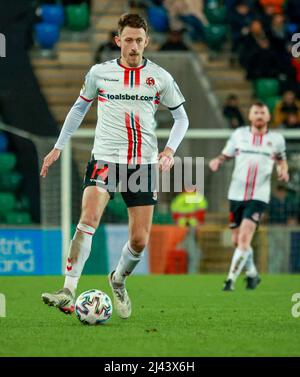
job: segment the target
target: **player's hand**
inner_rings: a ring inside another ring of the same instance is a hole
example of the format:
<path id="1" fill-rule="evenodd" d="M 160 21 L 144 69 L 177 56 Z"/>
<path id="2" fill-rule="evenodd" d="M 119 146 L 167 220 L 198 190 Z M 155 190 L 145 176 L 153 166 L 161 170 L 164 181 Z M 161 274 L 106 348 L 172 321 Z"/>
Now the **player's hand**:
<path id="1" fill-rule="evenodd" d="M 51 150 L 51 151 L 44 159 L 43 165 L 41 169 L 40 175 L 44 178 L 45 178 L 48 172 L 49 167 L 60 157 L 61 150 L 55 148 Z"/>
<path id="2" fill-rule="evenodd" d="M 165 172 L 169 170 L 173 167 L 174 163 L 174 156 L 173 158 L 174 153 L 172 149 L 168 147 L 166 147 L 165 150 L 158 155 L 158 159 L 159 167 L 160 171 Z"/>
<path id="3" fill-rule="evenodd" d="M 221 164 L 221 162 L 219 158 L 214 158 L 216 159 L 212 159 L 209 163 L 209 168 L 214 172 L 216 172 L 219 168 Z"/>
<path id="4" fill-rule="evenodd" d="M 282 170 L 278 169 L 278 179 L 279 181 L 288 182 L 289 180 L 289 175 L 287 171 L 286 170 Z"/>

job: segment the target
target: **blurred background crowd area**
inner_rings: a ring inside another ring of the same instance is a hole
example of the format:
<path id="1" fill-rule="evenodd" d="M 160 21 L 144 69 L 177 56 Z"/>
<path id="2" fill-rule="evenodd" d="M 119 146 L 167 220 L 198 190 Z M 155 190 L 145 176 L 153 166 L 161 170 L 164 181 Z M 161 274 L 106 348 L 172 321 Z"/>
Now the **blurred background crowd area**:
<path id="1" fill-rule="evenodd" d="M 110 2 L 103 0 L 94 1 L 66 0 L 17 0 L 12 5 L 2 4 L 3 10 L 0 26 L 3 33 L 12 28 L 17 18 L 20 32 L 21 20 L 26 30 L 25 47 L 29 49 L 40 49 L 45 53 L 60 51 L 62 42 L 93 40 L 90 51 L 95 63 L 103 61 L 103 53 L 110 51 L 118 51 L 114 39 L 117 20 L 121 13 L 129 11 L 141 13 L 147 18 L 150 26 L 152 42 L 149 49 L 155 51 L 194 51 L 209 50 L 208 58 L 212 62 L 218 59 L 227 59 L 231 67 L 237 66 L 243 69 L 245 79 L 252 83 L 254 95 L 267 102 L 273 116 L 272 127 L 298 128 L 300 123 L 299 117 L 300 75 L 300 51 L 295 48 L 293 57 L 292 48 L 298 39 L 292 40 L 292 35 L 296 36 L 299 31 L 300 19 L 300 10 L 297 0 L 133 0 L 129 1 L 117 0 Z M 223 98 L 224 114 L 233 129 L 245 123 L 246 108 L 239 101 L 239 96 L 232 84 L 233 93 Z"/>
<path id="2" fill-rule="evenodd" d="M 147 53 L 172 73 L 183 90 L 187 100 L 186 106 L 190 117 L 190 128 L 201 129 L 217 128 L 233 129 L 247 124 L 247 113 L 252 102 L 258 99 L 266 102 L 272 115 L 271 128 L 300 129 L 300 58 L 291 54 L 296 42 L 291 39 L 300 29 L 300 8 L 296 0 L 134 0 L 55 1 L 17 0 L 10 3 L 0 3 L 0 32 L 6 36 L 6 57 L 1 59 L 0 118 L 3 124 L 0 139 L 0 221 L 4 224 L 19 224 L 44 223 L 44 213 L 51 211 L 60 213 L 60 204 L 54 206 L 52 197 L 60 188 L 60 165 L 53 169 L 53 185 L 50 178 L 47 184 L 41 183 L 38 173 L 43 155 L 47 152 L 55 140 L 70 108 L 76 99 L 86 73 L 92 64 L 99 63 L 111 56 L 118 56 L 119 52 L 114 40 L 118 18 L 125 12 L 136 12 L 146 17 L 150 26 L 151 42 Z M 266 222 L 273 224 L 298 224 L 300 219 L 299 190 L 300 175 L 299 138 L 288 139 L 288 156 L 291 163 L 291 183 L 285 186 L 277 185 L 274 177 L 271 206 Z M 205 222 L 227 222 L 226 190 L 229 183 L 232 165 L 228 165 L 224 174 L 213 180 L 206 168 L 205 197 L 207 201 Z M 88 156 L 91 142 L 75 139 L 73 143 L 72 178 L 72 196 L 79 204 L 81 179 Z M 221 138 L 217 141 L 206 139 L 185 141 L 179 151 L 179 155 L 197 156 L 200 150 L 207 160 L 219 152 L 227 138 Z M 161 203 L 154 217 L 154 222 L 167 224 L 176 222 L 170 207 L 177 194 L 161 195 Z M 126 208 L 116 200 L 112 201 L 106 216 L 108 222 L 127 220 Z M 160 107 L 157 116 L 157 129 L 171 128 L 173 118 Z M 96 110 L 94 105 L 81 127 L 94 130 L 96 120 Z M 201 83 L 197 86 L 187 73 L 191 69 Z M 75 220 L 80 210 L 78 205 L 73 214 Z M 165 140 L 159 140 L 159 147 L 164 146 Z M 196 63 L 199 70 L 194 70 Z"/>

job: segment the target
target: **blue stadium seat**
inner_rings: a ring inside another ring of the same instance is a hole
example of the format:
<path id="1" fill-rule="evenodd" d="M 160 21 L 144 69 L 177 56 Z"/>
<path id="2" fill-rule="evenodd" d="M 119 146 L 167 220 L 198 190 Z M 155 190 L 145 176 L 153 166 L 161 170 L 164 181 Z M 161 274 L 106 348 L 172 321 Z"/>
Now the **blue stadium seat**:
<path id="1" fill-rule="evenodd" d="M 147 12 L 147 14 L 148 20 L 150 24 L 156 32 L 165 32 L 169 29 L 169 24 L 168 15 L 165 9 L 161 7 L 153 6 L 155 7 L 150 7 Z"/>
<path id="2" fill-rule="evenodd" d="M 1 132 L 0 133 L 0 153 L 6 151 L 8 146 L 8 139 L 5 133 Z"/>
<path id="3" fill-rule="evenodd" d="M 59 26 L 60 28 L 64 23 L 64 10 L 63 6 L 59 5 L 50 5 L 46 4 L 41 6 L 41 12 L 42 18 L 45 23 L 55 24 Z"/>
<path id="4" fill-rule="evenodd" d="M 155 211 L 153 215 L 153 223 L 156 224 L 174 224 L 174 222 L 170 213 L 162 213 L 158 211 Z"/>
<path id="5" fill-rule="evenodd" d="M 289 34 L 292 34 L 296 33 L 298 29 L 298 25 L 294 23 L 287 23 L 287 30 Z"/>
<path id="6" fill-rule="evenodd" d="M 41 48 L 46 49 L 52 49 L 59 38 L 59 28 L 56 24 L 46 23 L 42 22 L 35 25 L 36 38 Z"/>

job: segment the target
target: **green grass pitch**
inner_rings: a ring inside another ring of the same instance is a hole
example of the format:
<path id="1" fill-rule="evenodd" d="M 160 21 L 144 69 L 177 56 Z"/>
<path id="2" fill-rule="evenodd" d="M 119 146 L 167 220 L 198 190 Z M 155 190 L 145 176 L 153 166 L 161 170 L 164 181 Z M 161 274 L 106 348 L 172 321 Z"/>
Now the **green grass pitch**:
<path id="1" fill-rule="evenodd" d="M 294 318 L 291 313 L 292 303 L 291 298 L 293 294 L 300 291 L 299 275 L 262 275 L 262 284 L 254 291 L 246 291 L 242 277 L 238 281 L 235 292 L 222 292 L 221 287 L 224 279 L 223 275 L 151 275 L 149 276 L 133 276 L 128 279 L 127 285 L 133 304 L 133 314 L 129 320 L 121 320 L 114 311 L 112 318 L 105 324 L 100 326 L 81 325 L 75 315 L 67 316 L 57 310 L 42 303 L 40 296 L 42 292 L 56 290 L 62 286 L 63 277 L 0 277 L 0 292 L 6 295 L 6 318 L 0 318 L 0 356 L 167 356 L 300 356 L 300 318 Z M 89 289 L 98 288 L 111 295 L 106 276 L 82 276 L 77 294 Z"/>

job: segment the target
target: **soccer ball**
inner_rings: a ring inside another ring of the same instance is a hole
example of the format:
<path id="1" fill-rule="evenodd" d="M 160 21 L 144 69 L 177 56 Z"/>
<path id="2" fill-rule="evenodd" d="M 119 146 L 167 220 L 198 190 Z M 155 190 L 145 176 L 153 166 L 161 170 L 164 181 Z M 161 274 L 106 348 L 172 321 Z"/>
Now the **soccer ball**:
<path id="1" fill-rule="evenodd" d="M 75 304 L 75 312 L 77 317 L 82 323 L 91 325 L 95 325 L 102 324 L 109 320 L 112 314 L 112 303 L 110 297 L 105 293 L 99 290 L 95 289 L 91 289 L 91 290 L 81 293 L 78 297 Z"/>

